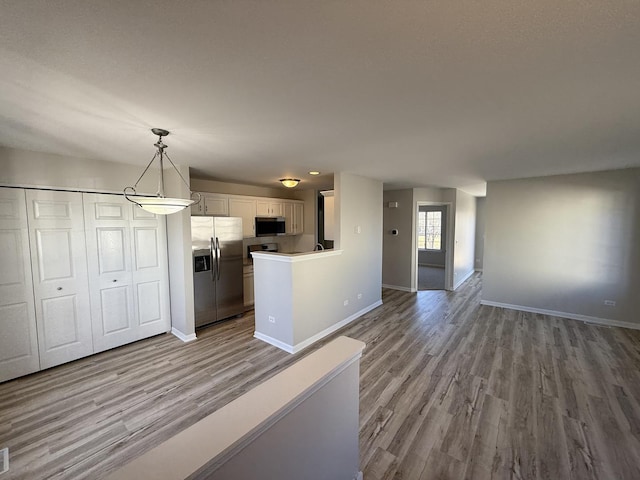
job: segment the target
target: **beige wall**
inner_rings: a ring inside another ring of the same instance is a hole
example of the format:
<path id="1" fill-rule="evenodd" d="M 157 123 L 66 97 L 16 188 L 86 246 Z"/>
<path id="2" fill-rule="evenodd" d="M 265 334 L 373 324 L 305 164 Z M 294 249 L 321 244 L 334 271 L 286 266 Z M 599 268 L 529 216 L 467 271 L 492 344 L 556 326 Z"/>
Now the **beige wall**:
<path id="1" fill-rule="evenodd" d="M 454 250 L 454 289 L 458 288 L 462 283 L 474 270 L 476 215 L 476 202 L 475 197 L 460 190 L 456 190 L 454 239 L 455 237 Z"/>
<path id="2" fill-rule="evenodd" d="M 383 250 L 382 283 L 386 285 L 409 290 L 411 286 L 412 257 L 411 253 L 414 244 L 413 233 L 413 211 L 414 205 L 412 189 L 384 191 L 383 198 Z M 388 208 L 389 202 L 398 202 L 398 208 Z M 398 236 L 391 235 L 392 229 L 398 229 Z"/>
<path id="3" fill-rule="evenodd" d="M 625 322 L 630 325 L 640 325 L 640 215 L 640 169 L 622 170 L 492 182 L 488 184 L 486 207 L 486 236 L 484 262 L 483 301 L 564 313 L 577 318 L 585 317 Z M 603 305 L 605 300 L 616 301 L 616 307 Z"/>
<path id="4" fill-rule="evenodd" d="M 478 197 L 476 200 L 476 222 L 475 245 L 475 270 L 482 270 L 483 268 L 484 247 L 485 229 L 486 217 L 485 213 L 486 209 L 486 197 Z"/>
<path id="5" fill-rule="evenodd" d="M 109 193 L 121 193 L 125 186 L 132 186 L 143 172 L 145 166 L 135 166 L 127 164 L 49 154 L 4 147 L 0 147 L 0 183 L 5 185 L 41 188 L 50 187 L 62 189 L 90 191 Z M 155 193 L 157 189 L 158 172 L 157 167 L 155 171 L 150 170 L 145 176 L 138 190 L 139 193 Z M 175 172 L 171 172 L 166 174 L 169 181 L 172 176 L 179 178 Z"/>

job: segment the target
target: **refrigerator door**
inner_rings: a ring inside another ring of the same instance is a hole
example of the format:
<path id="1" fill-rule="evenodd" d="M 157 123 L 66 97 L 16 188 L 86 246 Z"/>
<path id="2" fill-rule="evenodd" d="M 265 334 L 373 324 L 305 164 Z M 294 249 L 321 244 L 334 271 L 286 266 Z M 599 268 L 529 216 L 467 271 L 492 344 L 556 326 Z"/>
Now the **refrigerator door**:
<path id="1" fill-rule="evenodd" d="M 214 273 L 212 253 L 210 249 L 202 249 L 193 251 L 194 286 L 195 327 L 199 327 L 216 321 L 217 319 L 215 290 L 213 277 Z"/>
<path id="2" fill-rule="evenodd" d="M 215 266 L 217 313 L 217 320 L 244 313 L 243 273 L 243 242 L 242 219 L 234 217 L 213 217 L 215 228 L 214 248 L 217 252 L 217 262 Z"/>

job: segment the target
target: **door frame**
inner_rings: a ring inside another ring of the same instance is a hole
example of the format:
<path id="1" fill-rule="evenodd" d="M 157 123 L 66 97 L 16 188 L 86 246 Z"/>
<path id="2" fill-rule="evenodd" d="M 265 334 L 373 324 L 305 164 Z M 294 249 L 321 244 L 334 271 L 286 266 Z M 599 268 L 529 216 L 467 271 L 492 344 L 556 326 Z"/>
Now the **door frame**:
<path id="1" fill-rule="evenodd" d="M 418 285 L 419 259 L 417 243 L 418 229 L 418 218 L 420 207 L 424 206 L 445 207 L 446 213 L 446 219 L 445 234 L 446 238 L 445 253 L 445 281 L 444 290 L 449 291 L 453 291 L 453 263 L 454 233 L 453 224 L 454 220 L 453 211 L 453 204 L 450 202 L 440 202 L 416 201 L 413 219 L 412 254 L 412 267 L 413 271 L 412 282 L 412 291 L 419 291 Z"/>

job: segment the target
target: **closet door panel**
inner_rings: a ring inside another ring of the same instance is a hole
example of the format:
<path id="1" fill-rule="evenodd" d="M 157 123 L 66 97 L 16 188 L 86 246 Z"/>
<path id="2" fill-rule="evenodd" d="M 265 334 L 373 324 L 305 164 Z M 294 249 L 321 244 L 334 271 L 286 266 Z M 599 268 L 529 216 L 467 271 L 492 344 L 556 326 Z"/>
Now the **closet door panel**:
<path id="1" fill-rule="evenodd" d="M 103 194 L 84 194 L 85 221 L 89 271 L 94 350 L 99 352 L 138 340 L 138 323 L 135 315 L 131 273 L 132 267 L 130 248 L 131 241 L 130 228 L 130 212 L 128 203 L 122 196 Z"/>
<path id="2" fill-rule="evenodd" d="M 27 190 L 26 195 L 34 289 L 36 318 L 41 368 L 47 368 L 91 354 L 93 350 L 84 229 L 84 218 L 81 193 Z"/>
<path id="3" fill-rule="evenodd" d="M 133 268 L 132 274 L 134 287 L 136 311 L 139 324 L 139 338 L 144 338 L 171 330 L 170 319 L 166 235 L 166 227 L 165 216 L 149 216 L 148 212 L 144 212 L 146 216 L 139 214 L 140 208 L 132 204 L 133 213 L 132 228 L 133 242 L 132 246 Z"/>
<path id="4" fill-rule="evenodd" d="M 27 220 L 24 189 L 0 188 L 0 266 L 0 339 L 0 382 L 37 371 L 40 367 L 36 326 Z"/>

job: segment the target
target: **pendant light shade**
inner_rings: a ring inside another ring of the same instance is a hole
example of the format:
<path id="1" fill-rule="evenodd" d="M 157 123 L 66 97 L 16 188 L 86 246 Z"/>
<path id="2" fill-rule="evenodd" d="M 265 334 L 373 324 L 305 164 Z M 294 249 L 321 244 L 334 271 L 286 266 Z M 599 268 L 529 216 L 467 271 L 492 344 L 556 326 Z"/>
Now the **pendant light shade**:
<path id="1" fill-rule="evenodd" d="M 166 197 L 164 193 L 164 157 L 168 160 L 185 185 L 189 188 L 188 184 L 164 150 L 168 147 L 162 141 L 162 137 L 169 135 L 170 132 L 164 129 L 154 128 L 151 132 L 159 137 L 158 141 L 153 145 L 158 149 L 141 175 L 132 187 L 125 187 L 124 192 L 125 198 L 146 211 L 155 214 L 164 215 L 176 213 L 186 208 L 195 203 L 199 203 L 201 199 L 199 193 L 196 193 L 198 200 L 190 199 L 176 198 Z M 137 195 L 136 188 L 156 158 L 158 158 L 160 171 L 159 173 L 158 190 L 156 196 L 145 196 Z M 194 193 L 189 189 L 191 197 Z"/>
<path id="2" fill-rule="evenodd" d="M 285 187 L 290 188 L 296 187 L 300 181 L 299 179 L 288 178 L 284 178 L 279 180 Z"/>

